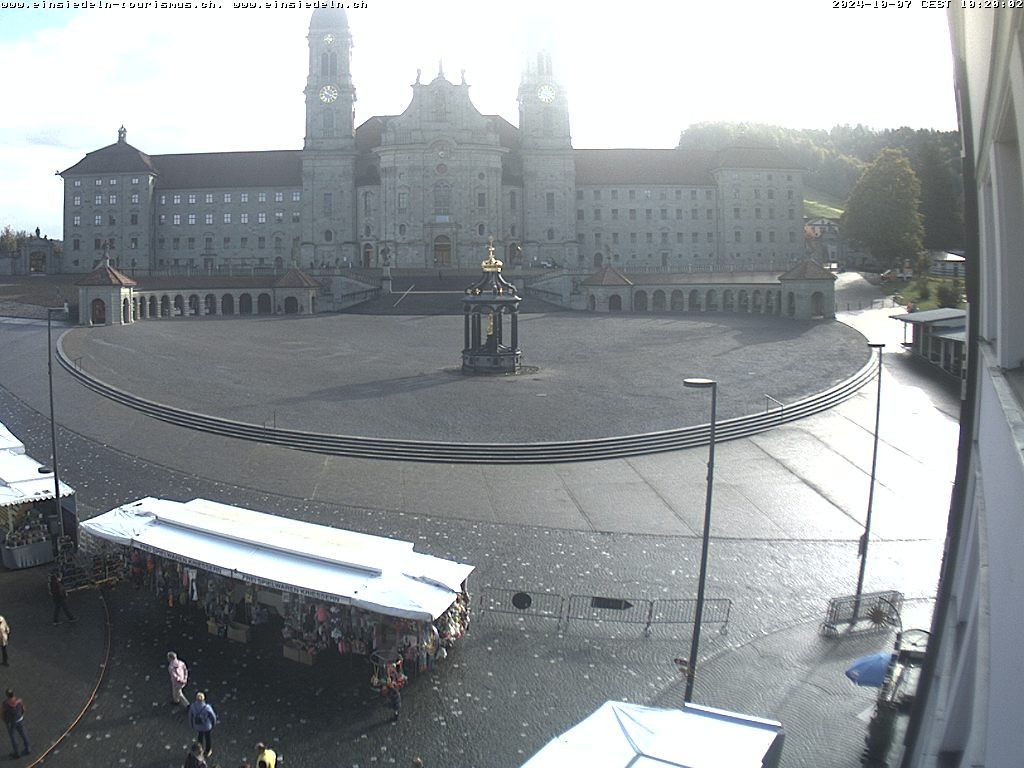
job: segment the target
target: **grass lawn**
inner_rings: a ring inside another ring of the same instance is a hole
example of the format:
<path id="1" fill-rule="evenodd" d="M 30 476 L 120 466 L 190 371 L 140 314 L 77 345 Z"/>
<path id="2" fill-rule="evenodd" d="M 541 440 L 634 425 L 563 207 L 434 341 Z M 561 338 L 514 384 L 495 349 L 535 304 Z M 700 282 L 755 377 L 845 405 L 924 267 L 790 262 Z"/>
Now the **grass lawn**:
<path id="1" fill-rule="evenodd" d="M 938 308 L 938 290 L 940 286 L 957 284 L 962 295 L 964 288 L 962 280 L 929 276 L 918 277 L 908 281 L 893 281 L 881 283 L 882 289 L 893 296 L 894 300 L 906 306 L 913 304 L 916 310 L 920 311 Z M 956 306 L 963 308 L 965 303 L 961 302 Z"/>
<path id="2" fill-rule="evenodd" d="M 837 199 L 827 193 L 805 187 L 804 196 L 804 216 L 814 218 L 824 217 L 831 218 L 839 218 L 843 213 L 845 202 Z"/>

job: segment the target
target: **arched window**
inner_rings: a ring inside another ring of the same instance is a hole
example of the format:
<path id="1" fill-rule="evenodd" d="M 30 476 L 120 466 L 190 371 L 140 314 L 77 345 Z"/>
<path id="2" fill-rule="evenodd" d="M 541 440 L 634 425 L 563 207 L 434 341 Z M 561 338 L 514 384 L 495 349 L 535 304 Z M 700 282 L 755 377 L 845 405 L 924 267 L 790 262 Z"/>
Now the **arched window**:
<path id="1" fill-rule="evenodd" d="M 333 137 L 335 134 L 335 117 L 333 111 L 325 111 L 323 114 L 323 133 L 325 137 Z"/>
<path id="2" fill-rule="evenodd" d="M 441 182 L 435 184 L 433 191 L 434 203 L 434 211 L 435 215 L 445 215 L 449 214 L 450 208 L 450 188 L 448 184 Z"/>
<path id="3" fill-rule="evenodd" d="M 329 68 L 328 74 L 333 76 L 337 75 L 338 69 L 338 58 L 336 53 L 333 52 L 329 54 Z"/>
<path id="4" fill-rule="evenodd" d="M 405 236 L 406 234 L 406 225 L 404 224 L 400 224 L 399 227 L 399 235 L 401 236 Z"/>
<path id="5" fill-rule="evenodd" d="M 327 76 L 329 73 L 329 54 L 325 52 L 321 54 L 320 71 L 321 76 Z"/>
<path id="6" fill-rule="evenodd" d="M 333 231 L 328 229 L 324 233 L 324 242 L 333 242 Z"/>
<path id="7" fill-rule="evenodd" d="M 554 240 L 554 229 L 550 228 L 547 231 L 546 235 L 548 240 L 550 241 Z"/>
<path id="8" fill-rule="evenodd" d="M 479 236 L 483 236 L 484 234 L 485 228 L 483 224 L 478 224 L 477 231 Z"/>

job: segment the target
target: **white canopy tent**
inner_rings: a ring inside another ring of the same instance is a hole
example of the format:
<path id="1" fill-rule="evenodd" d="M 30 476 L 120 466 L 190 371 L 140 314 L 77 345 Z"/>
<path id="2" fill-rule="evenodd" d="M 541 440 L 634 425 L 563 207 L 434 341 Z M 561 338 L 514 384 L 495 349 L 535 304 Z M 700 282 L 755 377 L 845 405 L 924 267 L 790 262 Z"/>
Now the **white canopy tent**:
<path id="1" fill-rule="evenodd" d="M 652 708 L 629 703 L 608 701 L 577 725 L 551 741 L 524 764 L 522 768 L 560 768 L 564 766 L 585 766 L 597 768 L 666 768 L 672 766 L 684 768 L 775 768 L 780 760 L 784 736 L 781 723 L 686 703 L 683 709 Z"/>
<path id="2" fill-rule="evenodd" d="M 22 446 L 22 451 L 0 450 L 0 508 L 54 498 L 54 481 L 52 469 L 41 473 L 42 464 L 25 454 Z M 60 482 L 61 498 L 73 495 L 74 491 L 71 487 Z"/>
<path id="3" fill-rule="evenodd" d="M 454 601 L 474 567 L 414 552 L 412 543 L 307 523 L 201 499 L 185 503 L 155 498 L 146 498 L 121 506 L 80 524 L 91 535 L 213 572 L 273 589 L 305 595 L 390 616 L 425 621 L 437 620 Z"/>

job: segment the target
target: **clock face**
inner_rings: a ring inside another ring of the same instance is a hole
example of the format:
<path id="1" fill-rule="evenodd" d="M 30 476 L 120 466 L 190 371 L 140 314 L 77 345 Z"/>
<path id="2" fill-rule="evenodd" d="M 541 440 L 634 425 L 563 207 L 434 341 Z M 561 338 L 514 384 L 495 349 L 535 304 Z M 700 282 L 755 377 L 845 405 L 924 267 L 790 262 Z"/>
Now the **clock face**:
<path id="1" fill-rule="evenodd" d="M 322 39 L 324 44 L 330 45 L 334 43 L 336 39 L 334 35 L 329 33 L 324 35 Z"/>
<path id="2" fill-rule="evenodd" d="M 542 103 L 549 104 L 555 100 L 556 92 L 554 88 L 549 84 L 541 84 L 537 90 L 537 97 Z"/>
<path id="3" fill-rule="evenodd" d="M 319 91 L 319 98 L 323 103 L 328 104 L 333 103 L 338 98 L 339 94 L 338 88 L 332 85 L 324 85 Z"/>

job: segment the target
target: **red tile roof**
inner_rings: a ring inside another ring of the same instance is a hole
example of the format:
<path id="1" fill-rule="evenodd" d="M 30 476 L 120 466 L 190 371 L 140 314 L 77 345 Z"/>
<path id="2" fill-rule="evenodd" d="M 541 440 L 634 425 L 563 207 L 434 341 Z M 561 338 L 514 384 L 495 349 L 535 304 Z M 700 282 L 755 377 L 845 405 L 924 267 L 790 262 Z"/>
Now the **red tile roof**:
<path id="1" fill-rule="evenodd" d="M 297 268 L 292 268 L 282 275 L 278 280 L 274 282 L 274 287 L 281 288 L 319 288 L 320 284 L 306 273 Z"/>
<path id="2" fill-rule="evenodd" d="M 779 277 L 780 280 L 836 280 L 836 276 L 824 268 L 816 262 L 812 260 L 805 260 Z"/>
<path id="3" fill-rule="evenodd" d="M 583 281 L 583 285 L 596 286 L 625 286 L 632 285 L 633 281 L 628 278 L 620 271 L 614 267 L 609 265 L 604 267 L 598 272 L 592 275 Z"/>
<path id="4" fill-rule="evenodd" d="M 128 287 L 137 285 L 137 282 L 111 266 L 105 264 L 98 267 L 84 277 L 75 284 L 78 286 L 110 286 L 119 285 Z"/>

